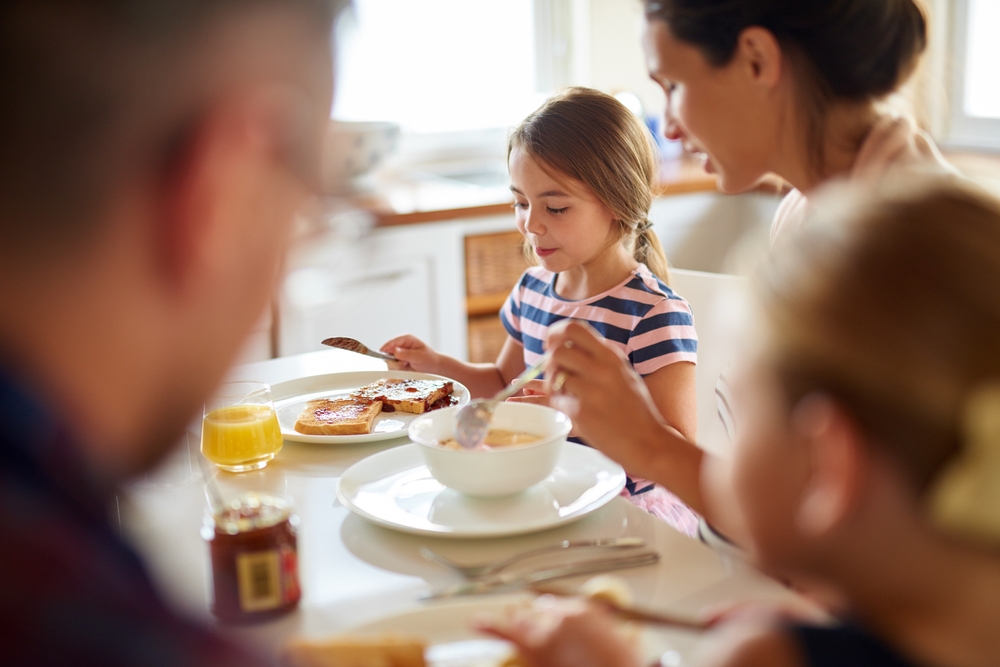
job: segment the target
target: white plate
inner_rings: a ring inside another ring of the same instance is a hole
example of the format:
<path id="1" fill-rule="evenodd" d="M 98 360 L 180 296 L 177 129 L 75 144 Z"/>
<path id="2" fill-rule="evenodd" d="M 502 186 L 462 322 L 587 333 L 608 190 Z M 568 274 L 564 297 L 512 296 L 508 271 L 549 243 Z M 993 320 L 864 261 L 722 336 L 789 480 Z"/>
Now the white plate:
<path id="1" fill-rule="evenodd" d="M 596 450 L 578 444 L 564 443 L 554 471 L 545 481 L 517 495 L 500 498 L 474 498 L 445 487 L 430 475 L 419 445 L 411 444 L 374 454 L 351 466 L 340 479 L 337 494 L 341 503 L 360 516 L 377 524 L 403 532 L 443 537 L 472 538 L 500 537 L 541 531 L 577 520 L 598 509 L 618 495 L 624 487 L 626 477 L 623 468 Z"/>
<path id="2" fill-rule="evenodd" d="M 284 440 L 324 444 L 346 444 L 384 440 L 405 436 L 411 421 L 419 415 L 400 412 L 379 413 L 374 422 L 371 433 L 356 435 L 310 435 L 299 433 L 294 429 L 295 422 L 307 402 L 313 400 L 346 396 L 363 386 L 382 379 L 418 379 L 447 380 L 453 382 L 453 394 L 461 405 L 468 403 L 470 396 L 468 389 L 460 383 L 442 376 L 406 371 L 366 371 L 362 372 L 340 373 L 301 378 L 272 385 L 272 395 Z"/>
<path id="3" fill-rule="evenodd" d="M 351 628 L 349 632 L 353 636 L 393 635 L 420 636 L 427 642 L 428 646 L 425 656 L 430 667 L 498 667 L 513 650 L 507 642 L 488 638 L 469 628 L 470 618 L 481 612 L 502 615 L 508 607 L 529 601 L 532 597 L 523 595 L 505 595 L 435 604 L 424 608 L 391 616 Z M 648 627 L 643 627 L 638 637 L 643 663 L 648 665 L 662 659 L 663 667 L 681 667 L 688 664 L 687 658 L 698 637 L 689 632 Z"/>

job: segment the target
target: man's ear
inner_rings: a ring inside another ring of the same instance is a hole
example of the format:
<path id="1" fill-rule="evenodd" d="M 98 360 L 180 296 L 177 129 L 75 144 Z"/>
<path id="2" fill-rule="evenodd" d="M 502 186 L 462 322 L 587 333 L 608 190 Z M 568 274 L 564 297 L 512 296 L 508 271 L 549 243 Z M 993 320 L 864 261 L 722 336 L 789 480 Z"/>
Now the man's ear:
<path id="1" fill-rule="evenodd" d="M 267 198 L 266 188 L 273 180 L 276 168 L 304 182 L 299 170 L 306 170 L 302 163 L 315 161 L 315 157 L 300 155 L 303 119 L 302 96 L 292 89 L 282 86 L 263 86 L 219 101 L 190 124 L 181 135 L 161 175 L 158 245 L 154 249 L 170 287 L 185 290 L 198 283 L 197 276 L 214 273 L 213 265 L 227 261 L 229 253 L 238 252 L 235 234 L 246 233 L 246 213 L 253 203 Z"/>
<path id="2" fill-rule="evenodd" d="M 740 35 L 737 42 L 736 56 L 745 68 L 752 81 L 762 86 L 767 90 L 773 89 L 780 81 L 784 67 L 783 56 L 783 51 L 779 42 L 772 32 L 759 26 L 752 26 L 744 30 Z"/>
<path id="3" fill-rule="evenodd" d="M 808 451 L 810 460 L 809 478 L 796 510 L 796 523 L 804 534 L 814 536 L 827 534 L 843 522 L 850 514 L 857 502 L 863 485 L 866 451 L 855 423 L 830 397 L 814 394 L 804 397 L 793 410 L 792 425 L 797 438 Z"/>

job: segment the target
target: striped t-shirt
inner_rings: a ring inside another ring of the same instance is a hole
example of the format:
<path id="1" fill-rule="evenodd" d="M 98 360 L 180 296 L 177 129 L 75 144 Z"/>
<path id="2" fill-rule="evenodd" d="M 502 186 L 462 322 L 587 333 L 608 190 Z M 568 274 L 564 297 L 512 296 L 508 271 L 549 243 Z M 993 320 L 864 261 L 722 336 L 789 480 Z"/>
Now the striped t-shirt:
<path id="1" fill-rule="evenodd" d="M 645 377 L 666 366 L 681 361 L 696 363 L 697 342 L 692 313 L 686 301 L 676 294 L 641 263 L 622 283 L 603 293 L 583 300 L 571 301 L 560 297 L 555 290 L 556 274 L 536 266 L 526 270 L 505 303 L 500 313 L 501 320 L 510 336 L 523 345 L 525 366 L 531 365 L 543 354 L 548 328 L 557 322 L 566 319 L 585 320 L 604 337 L 622 350 L 638 373 Z"/>

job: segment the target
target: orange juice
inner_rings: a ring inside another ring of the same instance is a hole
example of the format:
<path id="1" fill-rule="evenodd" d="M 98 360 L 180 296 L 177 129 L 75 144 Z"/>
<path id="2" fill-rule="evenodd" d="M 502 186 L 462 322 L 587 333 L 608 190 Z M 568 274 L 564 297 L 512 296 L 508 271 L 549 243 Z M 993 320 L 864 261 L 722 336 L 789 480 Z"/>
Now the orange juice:
<path id="1" fill-rule="evenodd" d="M 282 447 L 283 441 L 275 410 L 269 405 L 241 404 L 219 408 L 206 413 L 203 422 L 201 452 L 208 460 L 225 470 L 236 472 L 258 469 L 264 467 Z"/>

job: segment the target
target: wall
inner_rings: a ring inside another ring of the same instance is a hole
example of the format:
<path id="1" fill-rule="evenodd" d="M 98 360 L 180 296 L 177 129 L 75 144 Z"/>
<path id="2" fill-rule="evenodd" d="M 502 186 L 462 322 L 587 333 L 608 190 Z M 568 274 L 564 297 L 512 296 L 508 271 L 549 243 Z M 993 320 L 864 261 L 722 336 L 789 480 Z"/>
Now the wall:
<path id="1" fill-rule="evenodd" d="M 643 103 L 647 116 L 662 113 L 665 101 L 662 90 L 649 79 L 640 40 L 643 3 L 639 0 L 571 0 L 573 20 L 573 52 L 572 83 L 596 88 L 612 94 L 623 91 L 630 91 L 636 94 Z"/>

